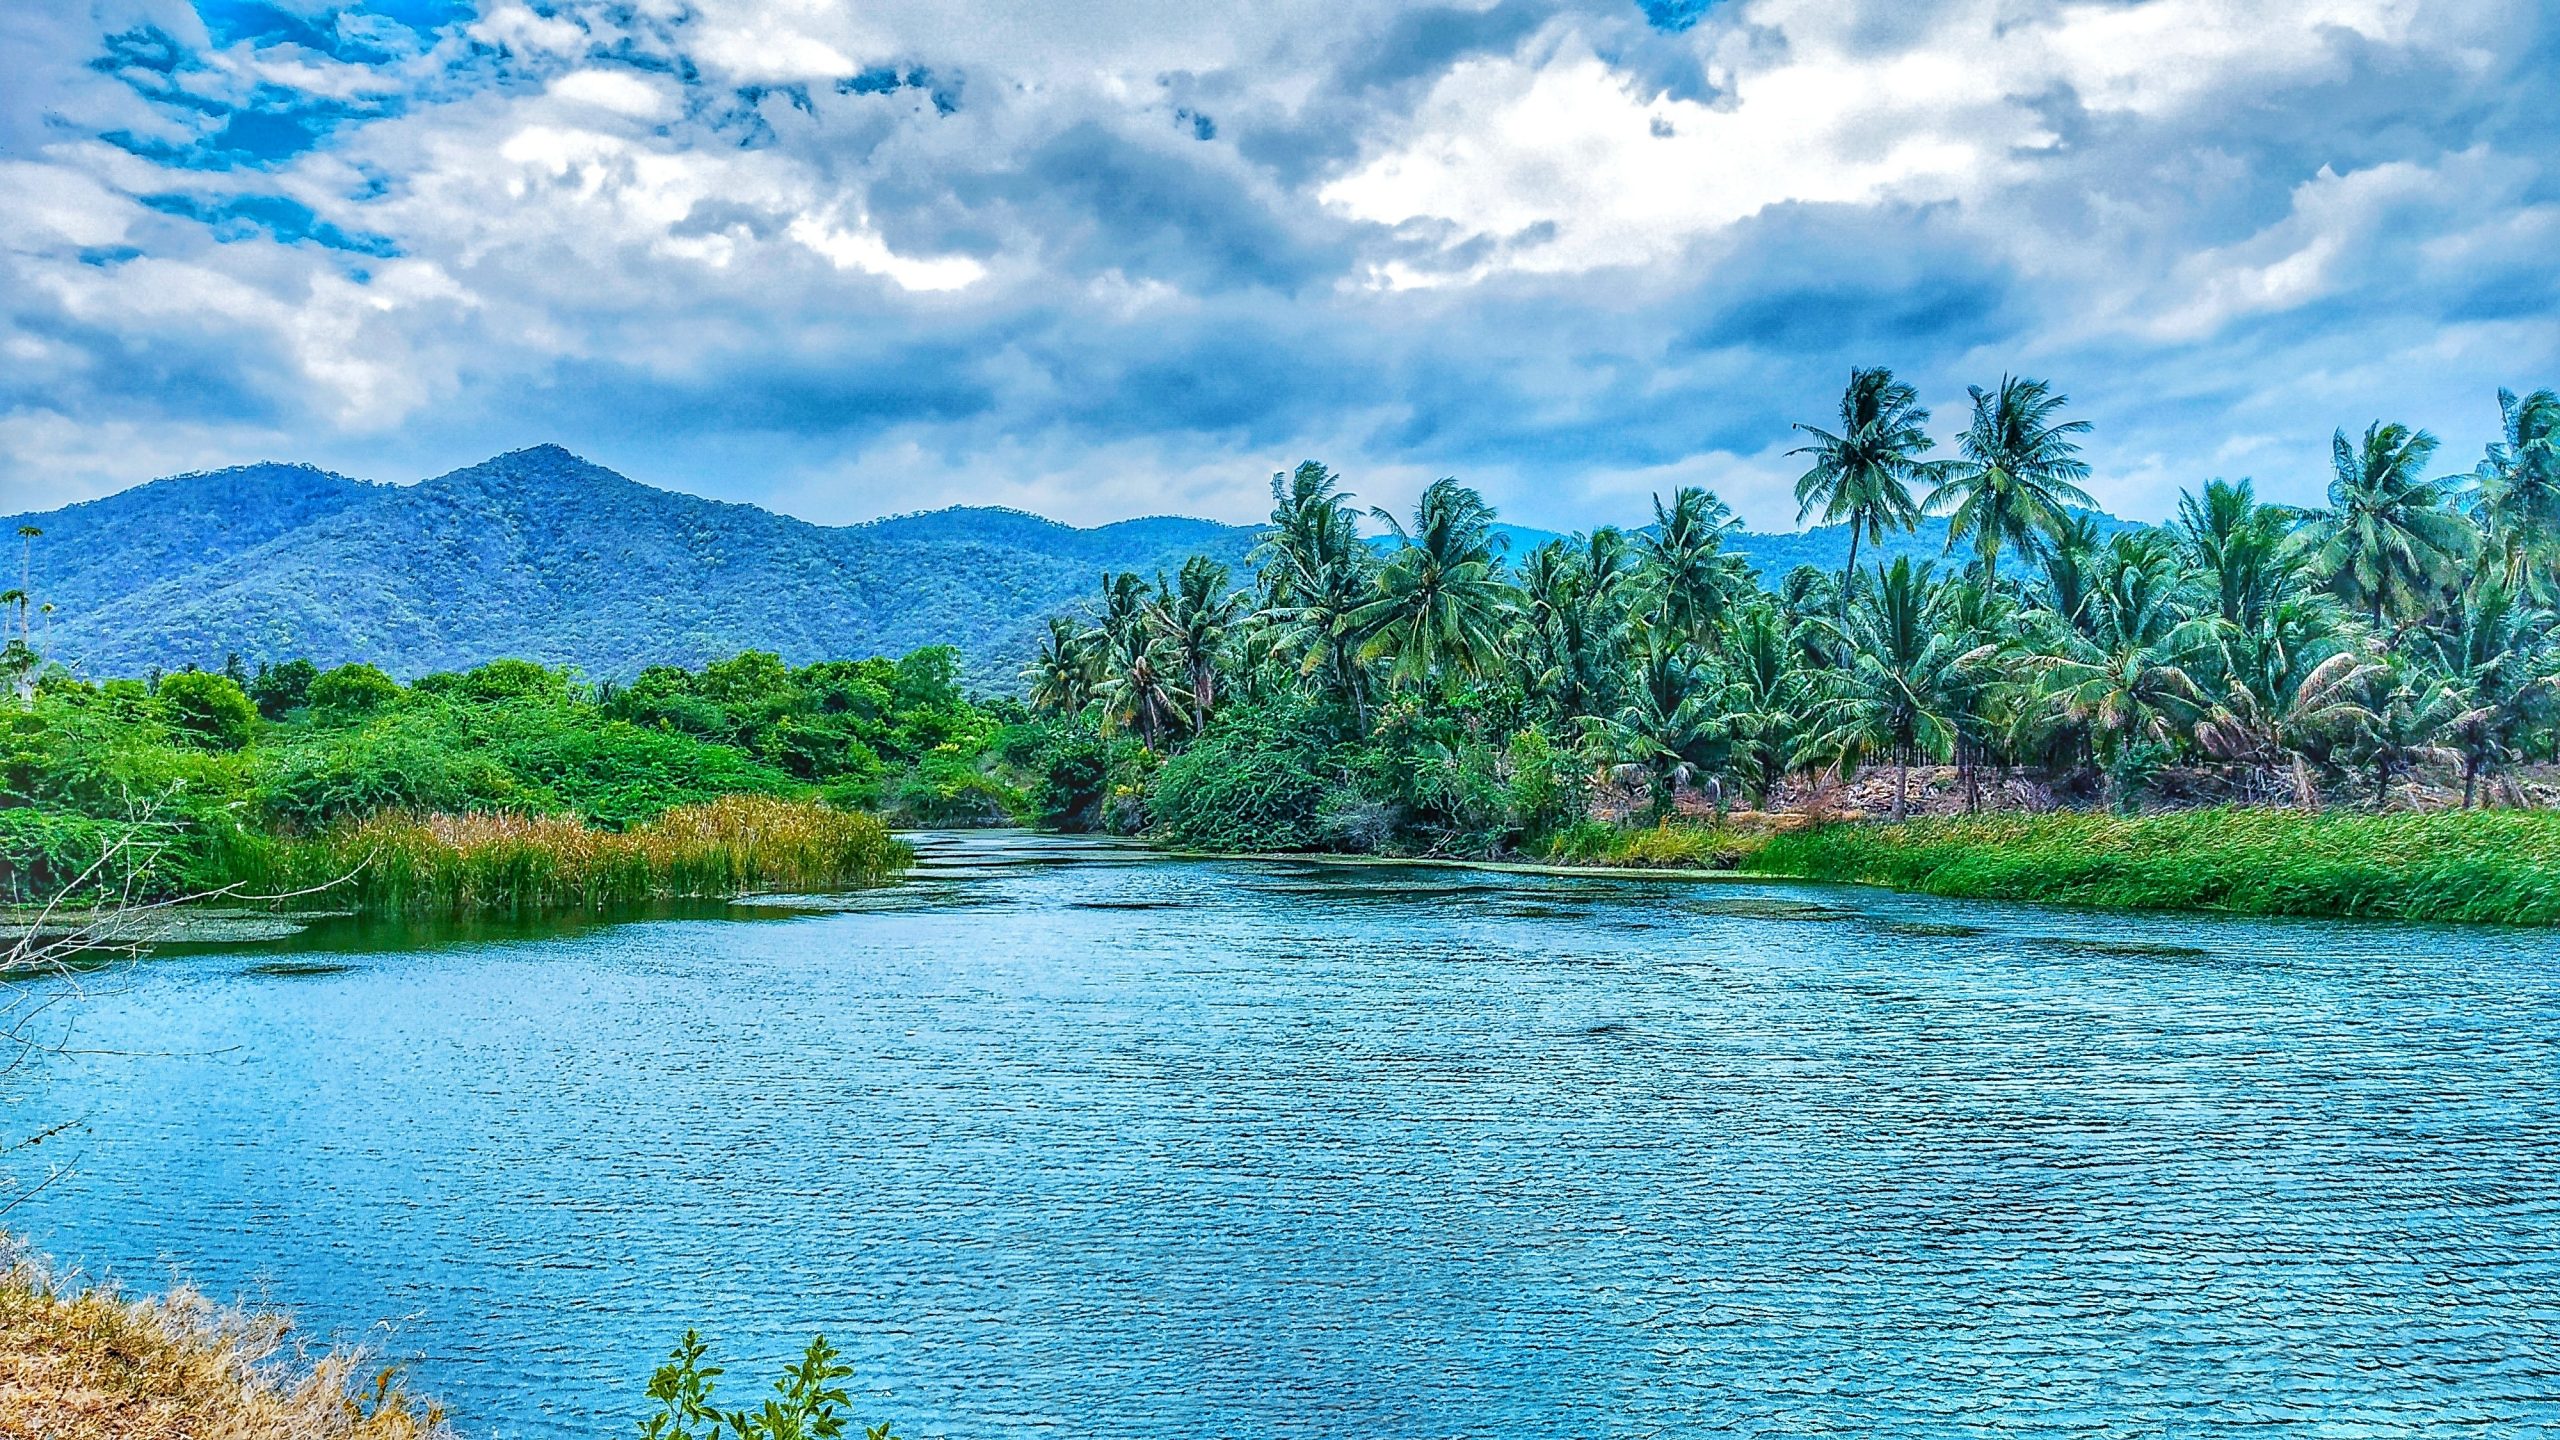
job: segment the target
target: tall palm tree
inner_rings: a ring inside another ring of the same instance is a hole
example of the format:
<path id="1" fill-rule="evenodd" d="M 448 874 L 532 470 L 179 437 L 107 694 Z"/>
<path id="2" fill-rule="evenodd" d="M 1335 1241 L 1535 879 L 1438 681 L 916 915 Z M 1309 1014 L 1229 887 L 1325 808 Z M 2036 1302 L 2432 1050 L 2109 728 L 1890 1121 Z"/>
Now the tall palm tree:
<path id="1" fill-rule="evenodd" d="M 1088 635 L 1067 616 L 1051 616 L 1031 662 L 1022 673 L 1030 683 L 1030 702 L 1041 711 L 1072 717 L 1081 714 L 1094 699 L 1098 654 Z"/>
<path id="2" fill-rule="evenodd" d="M 2095 508 L 2095 501 L 2077 484 L 2090 474 L 2073 437 L 2091 429 L 2088 421 L 2058 419 L 2068 399 L 2040 380 L 2005 376 L 1995 392 L 1971 386 L 1972 418 L 1960 442 L 1962 456 L 1924 503 L 1924 511 L 1949 517 L 1949 549 L 1968 541 L 1974 546 L 1974 564 L 1987 576 L 1995 573 L 2004 546 L 2032 559 L 2059 527 L 2068 507 Z"/>
<path id="3" fill-rule="evenodd" d="M 16 532 L 22 542 L 22 577 L 20 590 L 32 595 L 31 564 L 32 539 L 40 537 L 44 533 L 41 528 L 32 524 L 21 524 Z M 21 619 L 22 639 L 31 640 L 26 611 L 22 604 Z"/>
<path id="4" fill-rule="evenodd" d="M 1497 657 L 1500 625 L 1513 594 L 1500 575 L 1494 553 L 1493 510 L 1479 493 L 1448 477 L 1428 485 L 1418 501 L 1410 530 L 1391 512 L 1373 509 L 1372 513 L 1387 525 L 1399 544 L 1378 572 L 1375 597 L 1351 612 L 1348 623 L 1364 637 L 1363 656 L 1388 661 L 1390 683 L 1422 685 L 1444 678 L 1470 678 L 1487 672 Z"/>
<path id="5" fill-rule="evenodd" d="M 1097 688 L 1106 725 L 1114 729 L 1135 729 L 1149 749 L 1158 748 L 1166 731 L 1176 724 L 1190 696 L 1170 677 L 1161 643 L 1144 625 L 1134 625 L 1107 635 L 1104 644 L 1103 676 Z"/>
<path id="6" fill-rule="evenodd" d="M 1744 607 L 1732 624 L 1724 656 L 1723 725 L 1732 740 L 1731 760 L 1757 805 L 1765 809 L 1773 789 L 1789 772 L 1804 737 L 1806 717 L 1814 710 L 1817 699 L 1809 673 L 1798 664 L 1799 648 L 1778 608 L 1763 598 Z"/>
<path id="7" fill-rule="evenodd" d="M 2455 576 L 2455 566 L 2472 551 L 2476 532 L 2452 504 L 2452 484 L 2422 474 L 2439 443 L 2429 432 L 2377 420 L 2355 444 L 2340 430 L 2333 437 L 2333 472 L 2327 508 L 2307 513 L 2296 541 L 2305 560 L 2347 603 L 2365 609 L 2378 632 L 2393 613 L 2407 620 L 2420 617 Z"/>
<path id="8" fill-rule="evenodd" d="M 1194 555 L 1185 562 L 1173 586 L 1147 608 L 1147 621 L 1164 644 L 1191 697 L 1194 734 L 1205 731 L 1214 706 L 1218 671 L 1242 598 L 1230 590 L 1228 567 L 1205 556 Z"/>
<path id="9" fill-rule="evenodd" d="M 2529 573 L 2547 574 L 2560 547 L 2560 393 L 2543 388 L 2521 398 L 2504 388 L 2497 391 L 2502 430 L 2473 471 L 2476 488 L 2473 513 L 2484 529 L 2496 536 L 2511 579 L 2520 580 Z"/>
<path id="10" fill-rule="evenodd" d="M 1650 601 L 1650 618 L 1667 642 L 1701 646 L 1730 605 L 1751 586 L 1749 572 L 1736 557 L 1721 552 L 1722 539 L 1741 522 L 1713 492 L 1695 487 L 1679 488 L 1668 508 L 1654 496 L 1655 525 L 1638 538 L 1641 577 Z"/>
<path id="11" fill-rule="evenodd" d="M 1840 587 L 1841 613 L 1844 619 L 1861 540 L 1881 544 L 1889 531 L 1911 532 L 1922 514 L 1911 487 L 1939 479 L 1939 466 L 1921 458 L 1935 443 L 1924 431 L 1931 413 L 1918 402 L 1917 390 L 1880 368 L 1854 368 L 1840 402 L 1837 432 L 1799 423 L 1792 428 L 1811 436 L 1815 442 L 1787 453 L 1812 457 L 1808 470 L 1796 483 L 1800 524 L 1819 512 L 1821 525 L 1848 524 L 1849 544 Z"/>
<path id="12" fill-rule="evenodd" d="M 1654 819 L 1667 817 L 1681 788 L 1721 768 L 1729 735 L 1712 674 L 1696 659 L 1689 644 L 1651 627 L 1640 627 L 1628 698 L 1615 714 L 1584 719 L 1586 748 L 1619 778 L 1646 780 Z"/>
<path id="13" fill-rule="evenodd" d="M 1852 765 L 1861 757 L 1883 753 L 1897 765 L 1892 817 L 1898 821 L 1908 815 L 1909 769 L 1923 754 L 1941 754 L 1956 737 L 1953 698 L 1974 668 L 1993 658 L 1989 647 L 1972 647 L 1931 625 L 1932 593 L 1929 564 L 1914 566 L 1908 557 L 1897 557 L 1890 567 L 1876 567 L 1873 596 L 1852 611 L 1849 626 L 1852 663 L 1832 680 L 1832 693 L 1806 743 L 1805 753 Z"/>
<path id="14" fill-rule="evenodd" d="M 2190 564 L 2201 572 L 2222 621 L 2245 630 L 2255 628 L 2289 590 L 2294 575 L 2285 540 L 2299 515 L 2288 507 L 2257 503 L 2252 483 L 2245 479 L 2234 484 L 2218 479 L 2208 481 L 2200 493 L 2181 493 L 2175 532 Z"/>

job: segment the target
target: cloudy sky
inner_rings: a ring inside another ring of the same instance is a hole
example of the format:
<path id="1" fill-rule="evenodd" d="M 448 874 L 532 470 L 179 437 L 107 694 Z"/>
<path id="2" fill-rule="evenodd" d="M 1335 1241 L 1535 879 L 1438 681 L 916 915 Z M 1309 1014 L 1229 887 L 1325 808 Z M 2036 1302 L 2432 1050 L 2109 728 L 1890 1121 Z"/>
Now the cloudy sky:
<path id="1" fill-rule="evenodd" d="M 2283 499 L 2318 495 L 2330 430 L 2386 416 L 2435 429 L 2460 469 L 2492 434 L 2495 388 L 2560 384 L 2560 12 L 2543 0 L 2091 0 L 1473 0 L 1447 5 L 1167 0 L 7 0 L 0 27 L 0 512 L 84 498 L 160 474 L 264 458 L 306 459 L 373 479 L 411 479 L 552 440 L 651 482 L 838 521 L 959 502 L 1013 504 L 1081 522 L 1163 511 L 1251 518 L 1272 469 L 1315 455 L 1349 472 L 1364 499 L 1398 501 L 1441 473 L 1479 484 L 1515 519 L 1564 529 L 1639 516 L 1649 491 L 1704 482 L 1763 526 L 1792 523 L 1789 421 L 1826 419 L 1851 364 L 1888 364 L 1918 383 L 1951 441 L 1972 385 L 2015 371 L 2052 378 L 2094 423 L 2095 493 L 2122 514 L 2156 518 L 2205 476 L 2249 476 Z"/>

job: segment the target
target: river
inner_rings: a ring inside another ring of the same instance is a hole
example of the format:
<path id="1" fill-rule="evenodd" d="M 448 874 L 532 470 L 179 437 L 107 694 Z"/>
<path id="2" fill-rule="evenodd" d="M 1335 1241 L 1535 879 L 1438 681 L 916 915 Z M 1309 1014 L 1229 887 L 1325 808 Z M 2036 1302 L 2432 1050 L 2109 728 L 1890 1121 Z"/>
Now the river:
<path id="1" fill-rule="evenodd" d="M 292 1306 L 317 1333 L 371 1343 L 454 1409 L 463 1435 L 528 1440 L 629 1433 L 647 1371 L 689 1324 L 710 1336 L 742 1404 L 818 1329 L 849 1352 L 861 1414 L 918 1437 L 1941 1436 L 2514 1434 L 2560 1427 L 2560 944 L 2543 932 L 2094 915 L 1825 887 L 1172 859 L 1104 844 L 1002 834 L 927 837 L 914 880 L 805 908 L 471 935 L 322 931 L 270 950 L 178 953 L 89 982 L 70 1053 L 45 1056 L 5 1087 L 16 1129 L 78 1119 L 47 1151 L 76 1169 L 9 1218 L 44 1253 L 142 1290 L 173 1280 Z"/>

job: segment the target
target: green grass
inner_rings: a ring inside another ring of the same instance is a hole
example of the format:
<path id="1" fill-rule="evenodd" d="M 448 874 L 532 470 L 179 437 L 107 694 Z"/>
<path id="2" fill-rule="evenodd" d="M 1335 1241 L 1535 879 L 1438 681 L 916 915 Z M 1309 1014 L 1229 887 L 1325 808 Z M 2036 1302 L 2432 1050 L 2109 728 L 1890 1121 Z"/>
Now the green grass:
<path id="1" fill-rule="evenodd" d="M 2083 814 L 2003 815 L 1918 819 L 1899 824 L 1835 824 L 1772 837 L 1740 861 L 1746 871 L 1813 879 L 1863 882 L 1951 897 L 2003 899 L 2114 908 L 2548 925 L 2560 922 L 2560 812 L 2488 811 L 2377 815 L 2224 808 L 2131 817 Z"/>
<path id="2" fill-rule="evenodd" d="M 1601 867 L 1733 869 L 1764 842 L 1764 837 L 1727 828 L 1666 822 L 1650 827 L 1621 826 L 1599 821 L 1582 821 L 1551 834 L 1533 853 L 1550 863 Z"/>
<path id="3" fill-rule="evenodd" d="M 666 899 L 723 898 L 743 893 L 838 889 L 887 880 L 911 861 L 911 852 L 871 815 L 763 796 L 735 795 L 705 804 L 680 807 L 645 825 L 610 831 L 565 816 L 383 814 L 304 840 L 279 842 L 258 869 L 232 878 L 268 893 L 326 886 L 313 903 L 348 904 L 376 914 L 459 915 L 613 910 Z"/>

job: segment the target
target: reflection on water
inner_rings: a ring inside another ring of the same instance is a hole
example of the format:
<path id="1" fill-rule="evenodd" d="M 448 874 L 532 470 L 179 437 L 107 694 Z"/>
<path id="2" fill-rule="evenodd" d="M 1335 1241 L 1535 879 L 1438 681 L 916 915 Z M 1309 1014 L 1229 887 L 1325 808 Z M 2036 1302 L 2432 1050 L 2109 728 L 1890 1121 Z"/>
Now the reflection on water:
<path id="1" fill-rule="evenodd" d="M 910 1436 L 2035 1435 L 2534 1433 L 2560 1426 L 2560 942 L 2527 932 L 2136 918 L 1948 903 L 1837 888 L 1178 860 L 1056 838 L 929 836 L 918 878 L 884 890 L 667 913 L 621 925 L 408 927 L 341 921 L 252 952 L 214 948 L 154 962 L 80 1002 L 80 1046 L 22 1078 L 13 1114 L 84 1118 L 76 1174 L 12 1216 L 44 1250 L 140 1287 L 182 1276 L 219 1293 L 263 1295 L 416 1364 L 476 1436 L 589 1437 L 628 1426 L 646 1370 L 688 1323 L 717 1337 L 742 1401 L 812 1329 L 826 1329 L 859 1364 L 862 1408 Z"/>

